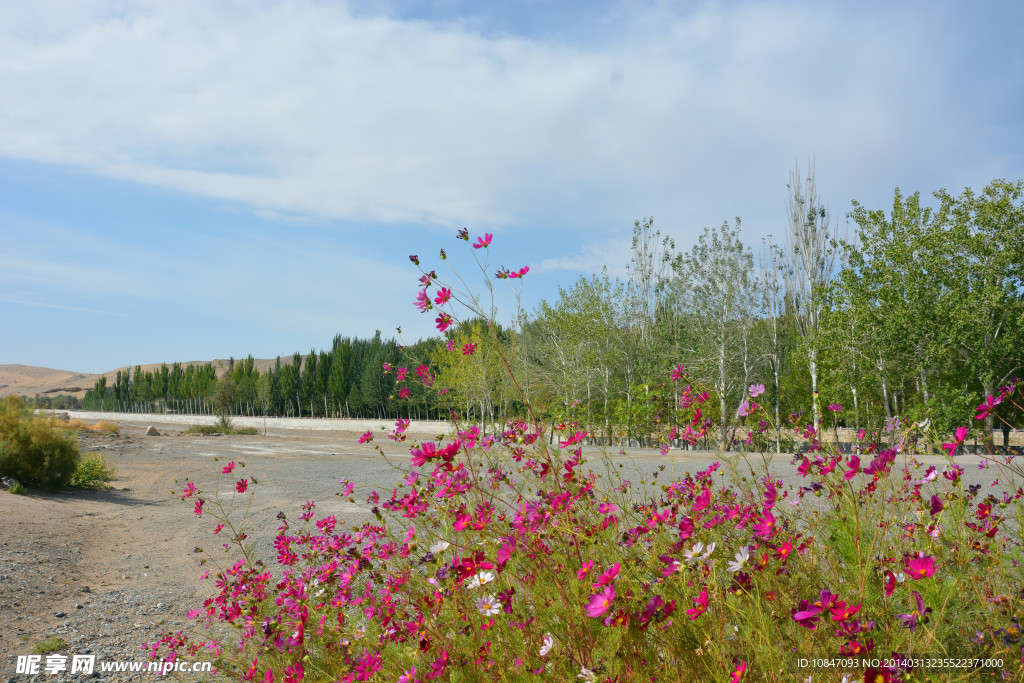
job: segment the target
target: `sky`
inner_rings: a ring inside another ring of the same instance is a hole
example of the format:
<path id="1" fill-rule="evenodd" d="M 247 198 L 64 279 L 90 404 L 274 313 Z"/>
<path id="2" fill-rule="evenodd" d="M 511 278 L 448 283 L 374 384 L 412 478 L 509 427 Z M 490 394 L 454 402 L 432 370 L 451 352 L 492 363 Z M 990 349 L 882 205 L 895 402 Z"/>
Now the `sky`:
<path id="1" fill-rule="evenodd" d="M 854 199 L 870 208 L 891 208 L 893 192 L 979 189 L 995 178 L 1024 179 L 1024 2 L 588 2 L 444 0 L 414 2 L 228 1 L 0 0 L 0 362 L 100 373 L 125 365 L 247 356 L 265 358 L 329 347 L 334 336 L 395 336 L 399 326 L 406 344 L 435 333 L 432 317 L 413 308 L 420 273 L 408 255 L 447 278 L 450 265 L 477 294 L 494 284 L 500 320 L 537 304 L 605 266 L 612 276 L 626 276 L 634 221 L 647 217 L 681 249 L 688 250 L 705 228 L 741 217 L 743 241 L 757 248 L 768 234 L 781 238 L 786 226 L 786 185 L 796 164 L 804 176 L 813 157 L 819 196 L 842 225 Z M 530 266 L 518 293 L 481 272 L 473 257 L 486 259 L 485 272 Z M 488 249 L 474 250 L 454 236 L 461 227 L 494 237 Z"/>

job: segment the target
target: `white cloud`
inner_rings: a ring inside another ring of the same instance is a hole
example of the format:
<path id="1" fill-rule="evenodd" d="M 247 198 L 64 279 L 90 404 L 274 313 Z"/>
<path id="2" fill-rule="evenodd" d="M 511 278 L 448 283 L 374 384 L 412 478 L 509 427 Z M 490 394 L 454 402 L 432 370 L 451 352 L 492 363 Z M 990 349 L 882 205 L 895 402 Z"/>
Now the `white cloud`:
<path id="1" fill-rule="evenodd" d="M 527 225 L 543 215 L 577 229 L 599 218 L 614 226 L 652 212 L 695 231 L 775 197 L 780 207 L 787 173 L 794 160 L 816 152 L 823 188 L 842 188 L 829 197 L 842 208 L 852 192 L 891 187 L 916 170 L 945 165 L 967 181 L 994 170 L 988 151 L 972 148 L 987 115 L 981 102 L 950 92 L 959 47 L 935 38 L 935 31 L 953 26 L 943 10 L 874 6 L 872 11 L 815 4 L 746 3 L 648 7 L 613 15 L 622 24 L 616 38 L 590 45 L 481 33 L 469 23 L 410 21 L 352 14 L 342 4 L 303 2 L 52 3 L 32 2 L 0 7 L 0 155 L 79 166 L 87 171 L 250 205 L 263 215 L 317 216 L 359 221 L 489 226 Z M 962 141 L 952 151 L 937 142 L 944 138 Z"/>

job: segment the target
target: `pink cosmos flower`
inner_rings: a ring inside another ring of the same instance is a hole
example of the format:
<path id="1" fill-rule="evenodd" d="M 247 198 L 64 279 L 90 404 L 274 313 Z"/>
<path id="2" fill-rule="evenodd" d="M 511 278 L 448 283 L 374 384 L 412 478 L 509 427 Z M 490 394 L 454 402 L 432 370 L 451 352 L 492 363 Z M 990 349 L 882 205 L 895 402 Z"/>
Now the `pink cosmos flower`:
<path id="1" fill-rule="evenodd" d="M 691 621 L 695 620 L 707 611 L 709 601 L 709 597 L 706 589 L 702 589 L 699 596 L 693 599 L 696 605 L 696 608 L 687 609 L 686 613 Z"/>
<path id="2" fill-rule="evenodd" d="M 612 583 L 619 573 L 620 569 L 620 564 L 616 562 L 597 578 L 599 580 L 591 585 L 595 588 L 599 588 L 607 584 Z"/>
<path id="3" fill-rule="evenodd" d="M 248 478 L 244 478 L 237 482 L 236 483 L 236 491 L 239 493 L 243 493 L 247 490 L 248 484 Z"/>
<path id="4" fill-rule="evenodd" d="M 909 613 L 899 614 L 898 617 L 903 623 L 906 628 L 913 632 L 919 623 L 926 623 L 930 620 L 926 615 L 933 610 L 929 607 L 925 607 L 922 596 L 915 590 L 913 594 L 915 602 L 915 609 Z"/>
<path id="5" fill-rule="evenodd" d="M 860 460 L 858 456 L 854 455 L 848 461 L 849 469 L 844 473 L 844 477 L 847 481 L 853 479 L 860 471 Z"/>
<path id="6" fill-rule="evenodd" d="M 917 557 L 909 558 L 905 560 L 904 565 L 907 575 L 911 578 L 917 580 L 933 576 L 935 572 L 935 558 L 926 556 L 919 556 Z"/>
<path id="7" fill-rule="evenodd" d="M 432 307 L 430 300 L 430 298 L 425 289 L 418 292 L 415 300 L 414 305 L 420 312 L 424 312 Z"/>
<path id="8" fill-rule="evenodd" d="M 591 595 L 589 601 L 585 607 L 585 612 L 588 617 L 595 618 L 602 616 L 608 610 L 616 595 L 614 587 L 608 584 L 601 592 Z"/>
<path id="9" fill-rule="evenodd" d="M 462 351 L 462 355 L 473 355 L 475 352 L 475 344 L 471 343 L 468 343 L 463 346 Z"/>
<path id="10" fill-rule="evenodd" d="M 359 439 L 359 443 L 365 443 L 373 440 L 373 434 L 371 430 L 367 430 L 366 432 L 361 435 Z"/>
<path id="11" fill-rule="evenodd" d="M 447 313 L 441 313 L 435 320 L 436 326 L 439 331 L 443 333 L 450 327 L 453 321 L 452 317 Z"/>
<path id="12" fill-rule="evenodd" d="M 400 399 L 407 399 L 411 397 L 411 390 L 405 386 L 404 388 L 400 389 L 399 394 Z"/>
<path id="13" fill-rule="evenodd" d="M 486 232 L 483 237 L 478 237 L 477 242 L 472 245 L 474 249 L 484 248 L 488 247 L 492 240 L 492 234 Z"/>
<path id="14" fill-rule="evenodd" d="M 963 443 L 967 435 L 968 430 L 966 426 L 961 426 L 956 429 L 954 436 L 954 443 L 943 443 L 942 446 L 947 452 L 949 456 L 953 456 L 954 452 L 959 445 Z"/>
<path id="15" fill-rule="evenodd" d="M 236 463 L 234 461 L 230 461 L 228 465 L 223 468 L 222 472 L 223 474 L 227 474 L 231 473 L 234 468 Z"/>
<path id="16" fill-rule="evenodd" d="M 451 297 L 451 291 L 448 287 L 444 287 L 439 290 L 437 295 L 434 300 L 434 303 L 440 306 L 443 305 L 449 301 Z"/>
<path id="17" fill-rule="evenodd" d="M 989 395 L 986 401 L 978 405 L 977 410 L 978 412 L 974 419 L 981 420 L 987 418 L 993 409 L 1002 402 L 1002 396 L 995 398 L 991 395 Z"/>
<path id="18" fill-rule="evenodd" d="M 735 670 L 732 673 L 730 678 L 729 683 L 738 683 L 742 679 L 745 674 L 747 670 L 747 664 L 745 660 L 742 660 L 737 666 Z M 735 662 L 735 658 L 733 661 Z"/>
<path id="19" fill-rule="evenodd" d="M 520 270 L 508 273 L 508 278 L 522 278 L 525 274 L 529 272 L 529 267 L 524 265 Z"/>
<path id="20" fill-rule="evenodd" d="M 577 571 L 577 576 L 578 580 L 583 580 L 592 568 L 594 564 L 592 560 L 587 560 L 581 565 L 581 569 Z"/>
<path id="21" fill-rule="evenodd" d="M 776 520 L 770 511 L 765 511 L 760 520 L 753 525 L 754 530 L 756 535 L 767 538 L 774 534 Z"/>
<path id="22" fill-rule="evenodd" d="M 833 403 L 828 405 L 828 409 L 831 411 L 836 412 L 841 412 L 843 411 L 843 407 L 842 405 L 837 403 Z"/>
<path id="23" fill-rule="evenodd" d="M 675 365 L 673 370 L 671 376 L 672 381 L 677 381 L 686 376 L 685 366 L 681 364 Z"/>
<path id="24" fill-rule="evenodd" d="M 755 398 L 764 393 L 766 387 L 762 384 L 752 384 L 748 389 L 748 391 L 750 398 Z"/>

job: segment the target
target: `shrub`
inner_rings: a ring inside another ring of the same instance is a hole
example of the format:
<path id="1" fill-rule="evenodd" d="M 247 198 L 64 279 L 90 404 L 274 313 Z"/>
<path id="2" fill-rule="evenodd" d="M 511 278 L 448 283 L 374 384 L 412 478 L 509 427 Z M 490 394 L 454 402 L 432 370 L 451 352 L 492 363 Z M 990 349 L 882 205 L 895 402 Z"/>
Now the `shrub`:
<path id="1" fill-rule="evenodd" d="M 0 403 L 0 476 L 10 476 L 25 484 L 38 486 L 51 490 L 59 490 L 67 485 L 75 471 L 79 457 L 79 448 L 75 439 L 54 426 L 50 420 L 32 415 L 18 397 L 8 396 Z"/>
<path id="2" fill-rule="evenodd" d="M 212 425 L 192 425 L 184 432 L 187 434 L 196 434 L 213 435 L 217 434 L 234 435 L 256 435 L 259 433 L 257 429 L 249 427 L 237 428 L 233 427 L 229 421 L 222 419 Z"/>
<path id="3" fill-rule="evenodd" d="M 107 488 L 108 484 L 116 479 L 116 466 L 100 453 L 95 452 L 86 454 L 79 459 L 78 465 L 69 483 L 70 487 L 90 489 L 100 489 Z"/>
<path id="4" fill-rule="evenodd" d="M 666 481 L 662 467 L 626 480 L 607 456 L 590 461 L 580 448 L 587 426 L 560 425 L 558 446 L 549 446 L 537 420 L 510 421 L 498 434 L 484 435 L 477 426 L 456 423 L 451 437 L 411 443 L 409 466 L 396 464 L 397 484 L 366 496 L 376 520 L 351 530 L 333 516 L 316 518 L 316 503 L 308 500 L 294 520 L 282 513 L 276 537 L 277 573 L 255 557 L 241 495 L 223 498 L 188 481 L 179 494 L 197 514 L 215 517 L 219 542 L 233 541 L 236 554 L 217 572 L 217 591 L 192 615 L 203 630 L 223 622 L 236 628 L 237 640 L 172 632 L 147 647 L 154 658 L 192 657 L 211 650 L 225 673 L 246 681 L 583 680 L 587 681 L 806 680 L 799 657 L 847 661 L 845 668 L 824 673 L 825 680 L 923 680 L 939 658 L 982 657 L 989 663 L 945 671 L 962 680 L 1024 674 L 1021 626 L 1024 591 L 1020 470 L 1010 459 L 993 460 L 1008 491 L 999 497 L 962 482 L 964 471 L 952 458 L 941 468 L 922 466 L 913 431 L 889 445 L 862 437 L 851 457 L 831 452 L 817 430 L 794 419 L 789 435 L 808 450 L 794 459 L 801 485 L 784 485 L 768 455 L 729 456 L 701 471 Z M 656 441 L 698 441 L 714 423 L 703 413 L 709 394 L 689 385 Z M 256 478 L 239 476 L 233 461 L 219 470 L 235 494 L 255 495 Z M 406 442 L 408 421 L 399 420 L 387 438 Z M 354 503 L 355 485 L 343 480 L 340 495 Z M 1017 388 L 1010 386 L 988 404 L 1012 399 Z M 948 453 L 964 440 L 967 428 L 957 430 Z M 767 419 L 763 409 L 748 402 L 750 412 Z M 458 324 L 445 312 L 438 325 Z M 374 433 L 366 432 L 359 441 L 373 445 Z M 492 351 L 506 358 L 494 337 Z M 429 372 L 418 379 L 430 387 Z M 687 382 L 677 370 L 672 381 Z"/>

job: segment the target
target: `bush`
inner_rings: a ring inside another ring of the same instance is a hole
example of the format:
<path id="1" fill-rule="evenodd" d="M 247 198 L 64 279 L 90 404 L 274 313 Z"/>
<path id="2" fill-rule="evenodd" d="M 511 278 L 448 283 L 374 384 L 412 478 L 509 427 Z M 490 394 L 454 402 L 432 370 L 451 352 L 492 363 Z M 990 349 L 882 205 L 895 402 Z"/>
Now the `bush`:
<path id="1" fill-rule="evenodd" d="M 476 426 L 456 424 L 452 437 L 411 444 L 409 467 L 395 463 L 397 483 L 367 496 L 375 521 L 348 530 L 333 516 L 316 518 L 316 504 L 308 500 L 294 520 L 281 513 L 274 547 L 280 567 L 273 573 L 255 557 L 240 494 L 255 495 L 256 478 L 238 476 L 234 461 L 219 470 L 234 493 L 228 499 L 188 481 L 179 494 L 197 514 L 215 517 L 218 546 L 232 539 L 237 552 L 217 573 L 216 592 L 193 614 L 202 630 L 230 624 L 238 635 L 232 643 L 207 634 L 169 633 L 148 647 L 152 657 L 168 659 L 213 651 L 224 673 L 246 681 L 576 680 L 611 682 L 649 681 L 808 680 L 798 657 L 848 662 L 821 680 L 924 680 L 938 658 L 984 658 L 989 664 L 943 671 L 960 680 L 1016 678 L 1024 674 L 1021 626 L 1024 610 L 1020 467 L 1000 459 L 1002 498 L 962 482 L 963 469 L 951 458 L 940 468 L 921 465 L 913 431 L 889 446 L 863 438 L 850 458 L 830 451 L 812 425 L 793 423 L 789 435 L 809 451 L 794 458 L 800 485 L 787 485 L 774 474 L 770 455 L 725 457 L 702 471 L 666 481 L 660 469 L 625 480 L 607 456 L 589 462 L 580 447 L 587 427 L 562 427 L 557 446 L 550 446 L 537 421 L 523 419 L 485 437 Z M 660 443 L 701 440 L 715 423 L 703 413 L 709 394 L 687 386 L 685 404 L 664 417 Z M 408 422 L 399 419 L 388 438 L 405 442 Z M 343 480 L 340 495 L 354 503 L 355 486 Z M 1017 388 L 1010 386 L 989 403 L 1011 400 Z M 968 432 L 964 427 L 947 446 L 952 453 Z M 495 337 L 490 350 L 502 357 L 505 352 Z M 359 441 L 373 444 L 369 430 Z"/>
<path id="2" fill-rule="evenodd" d="M 60 490 L 66 486 L 75 472 L 80 455 L 76 440 L 59 429 L 48 419 L 34 416 L 28 411 L 20 398 L 9 396 L 0 401 L 0 476 L 9 476 L 25 484 L 37 486 L 50 490 Z"/>
<path id="3" fill-rule="evenodd" d="M 116 466 L 100 453 L 94 452 L 86 454 L 80 458 L 78 465 L 69 483 L 70 487 L 90 489 L 100 489 L 107 488 L 108 484 L 116 479 Z"/>

